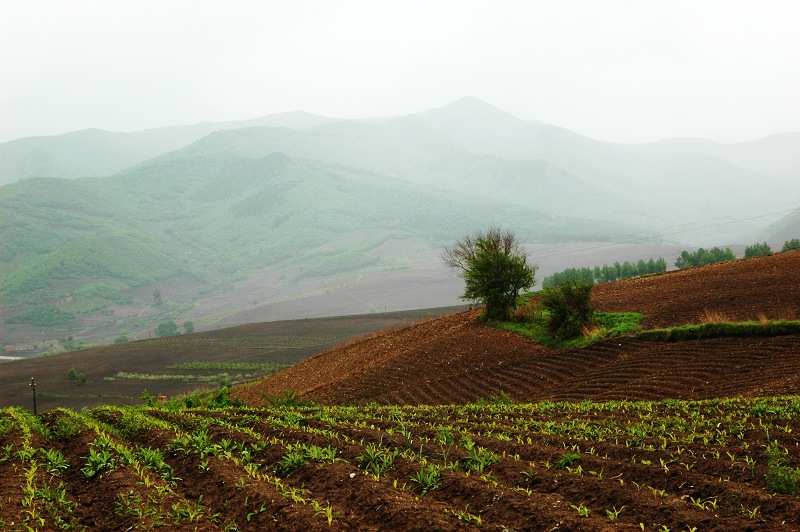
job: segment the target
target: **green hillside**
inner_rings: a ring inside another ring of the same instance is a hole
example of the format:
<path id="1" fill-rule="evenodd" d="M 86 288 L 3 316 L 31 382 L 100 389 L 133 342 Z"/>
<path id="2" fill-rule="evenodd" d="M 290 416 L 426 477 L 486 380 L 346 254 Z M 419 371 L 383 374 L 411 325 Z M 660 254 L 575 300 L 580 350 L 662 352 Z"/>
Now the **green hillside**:
<path id="1" fill-rule="evenodd" d="M 111 177 L 68 180 L 47 178 L 28 179 L 0 188 L 4 216 L 0 279 L 0 309 L 5 309 L 8 323 L 44 323 L 53 316 L 53 325 L 70 321 L 63 312 L 90 313 L 130 302 L 135 289 L 178 278 L 193 285 L 182 301 L 199 298 L 263 271 L 288 283 L 346 273 L 400 269 L 410 267 L 407 255 L 374 252 L 377 247 L 390 239 L 421 239 L 436 249 L 461 235 L 467 229 L 494 223 L 517 228 L 521 237 L 530 242 L 569 240 L 606 240 L 630 230 L 622 225 L 554 216 L 526 208 L 472 198 L 433 188 L 422 190 L 413 184 L 369 171 L 277 154 L 246 156 L 247 149 L 206 149 L 195 146 L 159 157 Z"/>

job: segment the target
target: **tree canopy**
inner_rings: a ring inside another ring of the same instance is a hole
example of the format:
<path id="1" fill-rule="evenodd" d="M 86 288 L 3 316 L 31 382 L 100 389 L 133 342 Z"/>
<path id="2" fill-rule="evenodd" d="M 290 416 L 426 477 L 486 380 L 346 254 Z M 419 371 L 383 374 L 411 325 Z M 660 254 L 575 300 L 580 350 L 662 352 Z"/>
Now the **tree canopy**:
<path id="1" fill-rule="evenodd" d="M 465 290 L 462 299 L 482 302 L 486 308 L 485 317 L 494 320 L 507 320 L 516 305 L 516 301 L 520 292 L 534 285 L 537 266 L 528 264 L 527 254 L 520 246 L 515 233 L 493 227 L 485 231 L 479 231 L 472 235 L 467 235 L 450 247 L 446 247 L 442 253 L 442 258 L 446 265 L 452 268 L 461 270 L 461 275 L 465 282 Z"/>
<path id="2" fill-rule="evenodd" d="M 155 331 L 157 336 L 162 337 L 173 336 L 179 334 L 178 326 L 175 322 L 170 320 L 170 321 L 160 323 L 157 327 Z"/>

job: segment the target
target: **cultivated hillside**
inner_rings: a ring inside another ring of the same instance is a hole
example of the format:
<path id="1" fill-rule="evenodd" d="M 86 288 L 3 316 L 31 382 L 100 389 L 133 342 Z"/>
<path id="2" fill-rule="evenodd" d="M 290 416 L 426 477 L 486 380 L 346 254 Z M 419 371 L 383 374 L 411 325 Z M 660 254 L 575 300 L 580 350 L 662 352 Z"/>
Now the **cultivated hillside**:
<path id="1" fill-rule="evenodd" d="M 370 402 L 444 404 L 472 401 L 503 392 L 519 401 L 702 398 L 796 394 L 800 392 L 800 335 L 759 338 L 719 338 L 670 343 L 629 338 L 611 338 L 580 349 L 552 350 L 514 334 L 477 323 L 477 309 L 365 339 L 360 342 L 334 348 L 260 382 L 240 388 L 235 395 L 255 404 L 266 402 L 264 396 L 293 389 L 306 398 L 326 404 L 366 403 Z M 592 298 L 599 311 L 637 311 L 645 314 L 644 329 L 698 323 L 706 313 L 717 313 L 731 320 L 766 318 L 795 318 L 800 312 L 800 251 L 673 272 L 645 278 L 595 286 Z"/>
<path id="2" fill-rule="evenodd" d="M 144 389 L 155 395 L 172 396 L 191 393 L 264 375 L 266 371 L 274 371 L 276 365 L 294 364 L 312 355 L 351 339 L 383 329 L 401 327 L 446 311 L 438 308 L 404 312 L 256 323 L 203 332 L 131 342 L 2 363 L 0 371 L 0 408 L 13 406 L 27 408 L 31 406 L 30 378 L 34 377 L 37 384 L 38 408 L 43 411 L 62 407 L 76 409 L 108 403 L 121 404 L 137 404 Z M 71 369 L 85 378 L 85 382 L 67 377 Z"/>

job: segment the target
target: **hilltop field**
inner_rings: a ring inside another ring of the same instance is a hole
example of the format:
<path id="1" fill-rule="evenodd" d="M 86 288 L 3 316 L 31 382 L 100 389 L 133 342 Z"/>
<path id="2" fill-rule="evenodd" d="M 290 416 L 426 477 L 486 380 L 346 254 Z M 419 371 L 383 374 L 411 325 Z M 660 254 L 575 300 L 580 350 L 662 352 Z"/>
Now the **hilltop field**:
<path id="1" fill-rule="evenodd" d="M 447 404 L 473 401 L 503 392 L 516 401 L 539 401 L 703 399 L 744 396 L 770 396 L 800 393 L 800 335 L 707 338 L 682 342 L 660 342 L 631 338 L 609 338 L 580 349 L 552 350 L 515 334 L 479 324 L 477 309 L 334 348 L 261 382 L 238 389 L 234 395 L 252 404 L 264 404 L 266 396 L 292 389 L 305 398 L 325 404 Z M 774 319 L 796 319 L 800 313 L 800 252 L 795 251 L 594 286 L 592 300 L 599 311 L 643 313 L 643 329 L 671 327 L 698 322 L 709 316 L 735 321 Z"/>
<path id="2" fill-rule="evenodd" d="M 80 412 L 59 408 L 35 417 L 22 408 L 0 409 L 0 529 L 19 530 L 383 530 L 604 531 L 608 530 L 681 531 L 799 530 L 800 521 L 800 335 L 791 332 L 800 311 L 800 250 L 597 286 L 591 297 L 601 311 L 637 311 L 643 313 L 642 329 L 677 327 L 689 323 L 755 320 L 748 336 L 725 335 L 688 340 L 628 336 L 604 339 L 582 348 L 556 350 L 478 322 L 476 309 L 352 339 L 260 381 L 216 393 L 201 403 L 191 396 L 136 406 L 103 405 Z M 775 327 L 775 320 L 788 320 L 788 328 Z M 185 350 L 201 349 L 198 337 Z M 127 357 L 145 356 L 126 348 Z"/>

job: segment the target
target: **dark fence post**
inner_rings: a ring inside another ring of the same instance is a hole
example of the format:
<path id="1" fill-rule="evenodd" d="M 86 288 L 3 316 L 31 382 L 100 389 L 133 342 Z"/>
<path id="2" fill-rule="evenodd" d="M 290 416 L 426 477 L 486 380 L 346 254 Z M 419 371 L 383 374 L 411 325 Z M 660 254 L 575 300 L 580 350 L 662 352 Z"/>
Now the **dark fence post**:
<path id="1" fill-rule="evenodd" d="M 36 384 L 33 377 L 31 379 L 31 383 L 28 385 L 32 387 L 33 397 L 33 412 L 36 417 L 37 413 L 36 392 Z"/>

